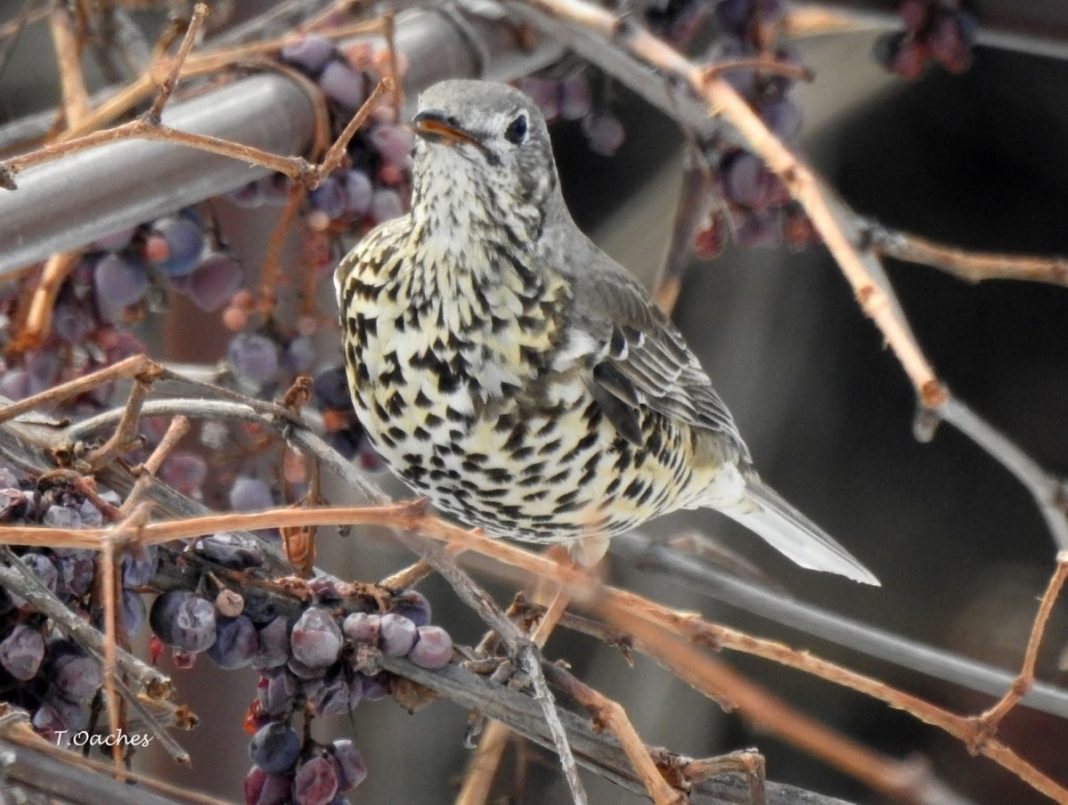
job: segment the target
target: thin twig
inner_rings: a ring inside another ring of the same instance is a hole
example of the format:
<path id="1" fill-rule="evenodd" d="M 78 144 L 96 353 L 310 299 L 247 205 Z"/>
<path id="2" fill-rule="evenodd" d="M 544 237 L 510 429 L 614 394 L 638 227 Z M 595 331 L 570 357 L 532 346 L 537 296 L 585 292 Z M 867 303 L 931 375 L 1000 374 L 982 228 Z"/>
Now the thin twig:
<path id="1" fill-rule="evenodd" d="M 443 546 L 434 544 L 409 546 L 421 552 L 425 560 L 444 578 L 448 581 L 462 601 L 475 611 L 504 642 L 510 653 L 528 674 L 534 687 L 534 698 L 541 707 L 574 803 L 578 805 L 586 805 L 588 799 L 578 774 L 575 759 L 556 710 L 555 701 L 542 673 L 538 648 L 527 639 L 483 588 L 476 584 L 455 562 Z M 398 535 L 403 543 L 410 542 L 412 538 Z M 457 801 L 462 801 L 462 794 Z"/>
<path id="2" fill-rule="evenodd" d="M 62 113 L 68 125 L 74 125 L 80 122 L 89 111 L 88 97 L 81 65 L 81 43 L 75 34 L 70 16 L 63 4 L 56 4 L 49 16 L 49 24 L 54 46 L 60 82 Z"/>
<path id="3" fill-rule="evenodd" d="M 56 386 L 6 406 L 0 409 L 0 424 L 37 408 L 52 406 L 92 390 L 106 383 L 123 378 L 127 378 L 159 368 L 157 364 L 143 355 L 135 355 L 92 373 Z"/>
<path id="4" fill-rule="evenodd" d="M 136 438 L 143 404 L 150 390 L 153 377 L 143 374 L 135 377 L 124 410 L 123 416 L 113 434 L 103 444 L 87 453 L 84 460 L 90 468 L 98 468 L 109 462 L 132 443 Z"/>
<path id="5" fill-rule="evenodd" d="M 36 349 L 50 336 L 55 304 L 59 291 L 81 257 L 81 250 L 53 254 L 45 263 L 40 281 L 34 290 L 25 322 L 23 327 L 15 338 L 17 350 Z"/>
<path id="6" fill-rule="evenodd" d="M 656 805 L 666 805 L 683 802 L 685 798 L 681 792 L 671 787 L 661 774 L 623 708 L 616 702 L 604 696 L 558 665 L 547 664 L 547 668 L 554 681 L 589 712 L 595 724 L 608 729 L 616 736 L 632 765 L 638 773 Z"/>
<path id="7" fill-rule="evenodd" d="M 195 5 L 183 38 L 172 61 L 171 66 L 164 79 L 159 86 L 157 95 L 149 109 L 144 114 L 144 120 L 153 125 L 159 124 L 163 109 L 177 86 L 181 75 L 181 70 L 195 43 L 202 30 L 208 11 L 206 4 L 199 3 Z"/>
<path id="8" fill-rule="evenodd" d="M 266 253 L 261 270 L 258 307 L 259 313 L 267 319 L 272 315 L 277 303 L 277 286 L 282 257 L 282 252 L 291 227 L 308 191 L 304 184 L 294 183 L 289 186 L 285 205 L 268 238 Z"/>
<path id="9" fill-rule="evenodd" d="M 881 255 L 903 261 L 926 265 L 943 270 L 971 284 L 994 279 L 1044 282 L 1060 286 L 1068 286 L 1068 258 L 973 251 L 923 238 L 917 235 L 889 229 L 869 220 L 866 232 L 870 247 Z"/>
<path id="10" fill-rule="evenodd" d="M 1037 658 L 1048 621 L 1056 601 L 1068 576 L 1068 551 L 1063 551 L 1059 554 L 1056 568 L 1041 599 L 1029 637 L 1020 673 L 1014 683 L 997 703 L 977 717 L 977 731 L 972 743 L 973 751 L 980 744 L 996 733 L 999 724 L 1008 713 L 1013 710 L 1034 683 Z"/>

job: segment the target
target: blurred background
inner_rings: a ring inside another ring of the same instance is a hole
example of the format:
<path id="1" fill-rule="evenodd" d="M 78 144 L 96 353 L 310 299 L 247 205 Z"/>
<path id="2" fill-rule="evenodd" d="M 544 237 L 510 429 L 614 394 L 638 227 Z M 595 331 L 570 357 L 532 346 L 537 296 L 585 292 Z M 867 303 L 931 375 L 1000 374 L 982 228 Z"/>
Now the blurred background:
<path id="1" fill-rule="evenodd" d="M 797 568 L 759 541 L 712 513 L 687 513 L 657 520 L 645 533 L 665 537 L 693 530 L 714 537 L 753 562 L 777 584 L 800 598 L 910 637 L 1014 671 L 1021 658 L 1037 602 L 1053 567 L 1054 545 L 1027 491 L 965 437 L 943 426 L 929 445 L 913 439 L 914 397 L 906 379 L 824 249 L 740 248 L 730 243 L 717 258 L 690 264 L 674 316 L 733 413 L 765 478 L 869 566 L 884 584 L 876 590 Z M 971 68 L 957 76 L 932 66 L 913 82 L 887 72 L 871 57 L 877 31 L 802 38 L 796 48 L 816 77 L 794 89 L 804 116 L 800 150 L 854 209 L 891 227 L 973 249 L 1068 254 L 1068 89 L 1068 68 L 1061 59 L 994 47 L 975 47 Z M 890 262 L 891 279 L 921 344 L 948 386 L 1052 473 L 1068 474 L 1068 289 L 1038 283 L 990 282 L 971 286 L 931 268 Z M 614 157 L 591 153 L 579 122 L 558 122 L 552 131 L 565 194 L 581 226 L 648 285 L 669 245 L 686 144 L 676 124 L 614 82 L 610 105 L 626 136 Z M 639 656 L 633 669 L 613 650 L 561 630 L 546 647 L 550 658 L 567 658 L 582 679 L 623 703 L 644 740 L 697 758 L 754 745 L 766 756 L 769 778 L 858 802 L 879 801 L 864 787 L 729 714 Z M 1044 800 L 991 762 L 971 756 L 959 742 L 875 701 L 760 660 L 729 654 L 722 658 L 797 707 L 870 746 L 899 758 L 926 757 L 943 781 L 978 803 L 1026 803 Z M 467 713 L 444 701 L 412 716 L 385 700 L 360 706 L 349 723 L 335 718 L 337 735 L 355 735 L 372 771 L 357 796 L 363 802 L 449 802 L 469 754 L 461 745 Z M 160 775 L 236 800 L 248 764 L 242 718 L 256 683 L 253 670 L 225 672 L 204 663 L 177 675 L 181 698 L 203 717 L 199 729 L 180 738 L 193 755 L 194 770 L 185 774 L 157 757 L 142 758 Z M 993 700 L 859 655 L 685 590 L 669 578 L 611 560 L 606 574 L 613 582 L 668 604 L 832 659 L 957 711 L 979 712 Z M 0 103 L 8 121 L 51 107 L 57 98 L 54 62 L 46 30 L 29 25 L 16 44 L 0 79 Z M 142 332 L 155 358 L 209 363 L 224 356 L 229 335 L 217 319 L 178 299 L 167 315 L 146 320 Z M 1063 720 L 1018 707 L 999 732 L 1009 744 L 1053 777 L 1068 775 L 1068 727 Z M 500 802 L 562 802 L 568 798 L 551 755 L 524 743 L 504 761 L 496 790 Z M 362 534 L 336 540 L 324 531 L 318 564 L 344 578 L 376 580 L 411 560 L 407 551 Z M 275 209 L 250 211 L 220 200 L 215 207 L 231 248 L 251 276 L 261 264 Z M 457 642 L 477 643 L 482 627 L 443 583 L 432 577 L 421 588 Z M 1068 607 L 1056 607 L 1038 669 L 1041 680 L 1068 685 L 1059 657 L 1065 648 Z M 593 802 L 638 801 L 586 775 Z M 0 24 L 14 18 L 22 3 L 0 1 Z M 504 603 L 514 588 L 481 576 Z M 517 751 L 531 764 L 516 788 Z M 237 3 L 237 20 L 268 4 Z M 335 486 L 324 491 L 337 504 L 351 495 Z M 324 287 L 321 305 L 332 311 L 331 290 Z M 404 497 L 405 490 L 383 477 L 389 491 Z"/>

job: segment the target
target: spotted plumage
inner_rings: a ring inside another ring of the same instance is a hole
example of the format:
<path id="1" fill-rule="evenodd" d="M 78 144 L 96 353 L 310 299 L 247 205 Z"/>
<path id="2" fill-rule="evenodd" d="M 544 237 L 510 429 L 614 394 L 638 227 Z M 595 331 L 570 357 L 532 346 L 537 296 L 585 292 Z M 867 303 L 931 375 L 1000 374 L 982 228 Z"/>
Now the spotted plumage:
<path id="1" fill-rule="evenodd" d="M 715 507 L 747 525 L 800 564 L 876 584 L 874 577 L 841 547 L 760 482 L 730 414 L 676 327 L 650 303 L 641 286 L 579 231 L 563 203 L 545 122 L 533 103 L 515 89 L 483 82 L 445 81 L 420 97 L 411 214 L 386 222 L 368 234 L 338 266 L 336 280 L 347 370 L 356 414 L 389 466 L 413 489 L 462 522 L 499 536 L 542 542 L 616 535 L 656 516 L 680 508 Z"/>

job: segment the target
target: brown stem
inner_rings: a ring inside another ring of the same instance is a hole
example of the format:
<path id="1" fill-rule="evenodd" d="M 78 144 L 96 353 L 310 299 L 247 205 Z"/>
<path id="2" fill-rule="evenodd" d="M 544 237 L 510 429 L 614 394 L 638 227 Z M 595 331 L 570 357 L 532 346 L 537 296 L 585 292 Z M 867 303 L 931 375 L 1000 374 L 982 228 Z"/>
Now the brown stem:
<path id="1" fill-rule="evenodd" d="M 1047 624 L 1055 603 L 1068 576 L 1068 552 L 1063 551 L 1059 554 L 1056 568 L 1041 599 L 1029 637 L 1020 673 L 1014 683 L 999 701 L 976 718 L 976 733 L 971 743 L 973 750 L 980 748 L 980 744 L 995 734 L 1001 721 L 1029 691 L 1034 683 L 1036 662 Z"/>
<path id="2" fill-rule="evenodd" d="M 135 355 L 97 371 L 51 388 L 4 407 L 0 408 L 0 424 L 31 410 L 56 404 L 118 379 L 132 377 L 147 372 L 154 372 L 162 368 L 144 355 Z"/>
<path id="3" fill-rule="evenodd" d="M 993 279 L 1035 281 L 1068 287 L 1068 258 L 971 251 L 954 246 L 933 241 L 913 234 L 885 229 L 881 225 L 870 224 L 867 234 L 871 247 L 881 255 L 907 262 L 933 266 L 972 284 Z"/>
<path id="4" fill-rule="evenodd" d="M 648 750 L 630 721 L 624 708 L 586 684 L 558 665 L 546 665 L 547 669 L 555 682 L 589 712 L 595 724 L 608 729 L 615 735 L 625 753 L 647 789 L 654 803 L 666 805 L 685 802 L 683 794 L 669 785 L 655 764 Z"/>
<path id="5" fill-rule="evenodd" d="M 16 349 L 21 350 L 37 348 L 50 336 L 55 304 L 60 289 L 81 257 L 81 250 L 53 254 L 45 264 L 40 281 L 33 293 L 24 326 L 16 339 Z"/>
<path id="6" fill-rule="evenodd" d="M 68 126 L 77 124 L 85 117 L 89 110 L 89 101 L 81 66 L 81 43 L 75 34 L 69 13 L 63 4 L 57 4 L 49 15 L 49 25 L 54 45 L 62 98 L 61 105 L 62 111 Z"/>

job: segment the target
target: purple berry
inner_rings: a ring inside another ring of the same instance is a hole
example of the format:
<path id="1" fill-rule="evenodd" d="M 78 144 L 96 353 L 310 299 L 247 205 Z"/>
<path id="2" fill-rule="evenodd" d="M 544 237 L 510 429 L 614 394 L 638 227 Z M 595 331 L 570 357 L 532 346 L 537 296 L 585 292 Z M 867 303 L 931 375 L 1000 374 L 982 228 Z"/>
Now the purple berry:
<path id="1" fill-rule="evenodd" d="M 379 615 L 371 613 L 356 612 L 348 615 L 343 622 L 342 630 L 346 638 L 353 641 L 377 645 L 379 638 L 381 619 Z"/>
<path id="2" fill-rule="evenodd" d="M 299 67 L 310 73 L 318 73 L 336 53 L 336 48 L 331 41 L 319 36 L 307 35 L 283 47 L 280 52 L 282 59 Z"/>
<path id="3" fill-rule="evenodd" d="M 421 626 L 418 630 L 418 639 L 408 655 L 408 659 L 413 663 L 423 668 L 434 670 L 445 667 L 450 661 L 453 651 L 453 644 L 451 638 L 445 630 L 437 626 Z"/>
<path id="4" fill-rule="evenodd" d="M 97 263 L 92 277 L 98 301 L 104 302 L 110 311 L 133 304 L 143 298 L 149 286 L 148 275 L 143 267 L 133 264 L 117 255 L 111 254 L 103 256 Z"/>
<path id="5" fill-rule="evenodd" d="M 334 741 L 330 749 L 330 756 L 334 764 L 337 778 L 339 791 L 345 792 L 353 789 L 360 785 L 366 777 L 368 772 L 367 766 L 359 750 L 355 748 L 351 740 L 343 739 Z"/>
<path id="6" fill-rule="evenodd" d="M 286 618 L 279 616 L 258 630 L 258 645 L 257 652 L 252 661 L 253 668 L 273 668 L 284 665 L 289 658 L 289 627 Z"/>
<path id="7" fill-rule="evenodd" d="M 234 337 L 228 348 L 228 358 L 236 374 L 252 384 L 261 385 L 270 381 L 279 370 L 279 357 L 278 348 L 274 341 L 262 335 L 242 333 Z"/>
<path id="8" fill-rule="evenodd" d="M 0 380 L 0 394 L 14 401 L 22 399 L 31 394 L 29 373 L 22 369 L 11 369 L 4 373 Z"/>
<path id="9" fill-rule="evenodd" d="M 195 549 L 197 553 L 229 569 L 238 570 L 261 566 L 264 562 L 263 552 L 259 545 L 252 539 L 229 533 L 222 533 L 203 538 L 198 542 Z"/>
<path id="10" fill-rule="evenodd" d="M 347 215 L 354 217 L 361 217 L 369 211 L 374 191 L 370 178 L 363 171 L 351 170 L 345 174 L 344 186 L 345 192 L 345 211 Z"/>
<path id="11" fill-rule="evenodd" d="M 309 201 L 314 208 L 323 212 L 331 219 L 341 218 L 345 214 L 347 200 L 345 188 L 337 177 L 332 175 L 324 178 L 316 189 L 311 191 L 309 195 Z"/>
<path id="12" fill-rule="evenodd" d="M 199 496 L 201 488 L 207 477 L 208 469 L 207 464 L 201 456 L 187 451 L 176 451 L 170 455 L 161 468 L 161 479 L 181 493 L 192 496 Z"/>
<path id="13" fill-rule="evenodd" d="M 299 756 L 301 745 L 300 737 L 291 727 L 279 722 L 271 722 L 258 730 L 252 738 L 249 745 L 249 755 L 252 762 L 261 769 L 271 774 L 283 774 L 289 772 L 295 764 Z"/>
<path id="14" fill-rule="evenodd" d="M 186 651 L 195 653 L 206 650 L 216 641 L 216 618 L 214 606 L 208 601 L 185 590 L 173 590 L 158 596 L 150 612 L 150 622 L 153 630 L 163 641 Z"/>
<path id="15" fill-rule="evenodd" d="M 153 226 L 153 234 L 158 235 L 166 244 L 166 256 L 154 261 L 159 268 L 167 274 L 174 277 L 181 277 L 190 273 L 199 263 L 205 244 L 204 233 L 198 224 L 186 217 L 169 217 L 157 220 Z"/>
<path id="16" fill-rule="evenodd" d="M 339 715 L 347 712 L 358 703 L 358 699 L 353 702 L 350 697 L 350 686 L 344 678 L 338 676 L 331 680 L 311 680 L 304 682 L 303 687 L 305 696 L 308 704 L 316 714 L 324 716 Z"/>
<path id="17" fill-rule="evenodd" d="M 224 253 L 211 253 L 188 275 L 187 293 L 195 304 L 202 310 L 208 312 L 216 310 L 224 306 L 240 288 L 244 280 L 244 272 L 236 259 Z"/>
<path id="18" fill-rule="evenodd" d="M 415 643 L 417 636 L 417 626 L 408 618 L 392 612 L 382 616 L 380 622 L 380 647 L 385 656 L 400 657 L 407 655 Z"/>
<path id="19" fill-rule="evenodd" d="M 140 632 L 147 620 L 147 612 L 141 594 L 129 589 L 123 589 L 122 594 L 122 614 L 124 627 L 128 635 L 134 635 Z"/>
<path id="20" fill-rule="evenodd" d="M 368 701 L 377 701 L 389 696 L 391 692 L 391 687 L 390 676 L 385 672 L 381 672 L 373 676 L 364 676 L 362 679 L 362 698 Z"/>
<path id="21" fill-rule="evenodd" d="M 338 791 L 339 783 L 334 764 L 327 758 L 320 756 L 311 758 L 300 765 L 297 770 L 293 785 L 293 799 L 296 805 L 327 805 L 331 802 Z"/>
<path id="22" fill-rule="evenodd" d="M 149 545 L 140 549 L 137 555 L 127 555 L 122 561 L 122 583 L 125 588 L 140 588 L 148 585 L 156 573 L 159 563 L 158 550 L 156 546 Z"/>
<path id="23" fill-rule="evenodd" d="M 432 619 L 432 608 L 425 596 L 414 590 L 406 590 L 392 597 L 390 608 L 391 612 L 402 615 L 412 621 L 417 627 L 429 624 Z"/>
<path id="24" fill-rule="evenodd" d="M 403 214 L 404 208 L 400 196 L 395 190 L 388 188 L 381 188 L 375 191 L 371 201 L 370 214 L 376 224 L 398 217 Z"/>
<path id="25" fill-rule="evenodd" d="M 21 681 L 28 681 L 36 675 L 44 658 L 45 644 L 40 632 L 24 624 L 18 624 L 14 628 L 0 644 L 0 665 L 14 678 Z"/>
<path id="26" fill-rule="evenodd" d="M 231 508 L 236 511 L 248 512 L 265 510 L 272 507 L 274 502 L 269 485 L 265 482 L 257 478 L 239 476 L 234 482 L 229 495 L 229 500 Z"/>
<path id="27" fill-rule="evenodd" d="M 299 662 L 311 668 L 327 668 L 338 659 L 342 645 L 342 637 L 341 632 L 333 618 L 323 609 L 316 607 L 308 607 L 295 624 L 291 633 L 291 650 L 294 658 Z"/>
<path id="28" fill-rule="evenodd" d="M 58 591 L 63 594 L 72 598 L 80 598 L 87 594 L 91 588 L 95 575 L 95 551 L 72 549 L 56 549 L 56 562 L 59 572 Z"/>
<path id="29" fill-rule="evenodd" d="M 588 80 L 583 76 L 572 76 L 561 81 L 559 88 L 559 107 L 561 119 L 570 120 L 581 120 L 591 112 L 591 94 Z"/>
<path id="30" fill-rule="evenodd" d="M 351 403 L 346 373 L 343 367 L 333 367 L 322 371 L 314 378 L 312 389 L 314 398 L 320 408 L 349 410 Z"/>
<path id="31" fill-rule="evenodd" d="M 290 801 L 291 781 L 288 776 L 269 774 L 262 769 L 254 766 L 248 773 L 244 781 L 244 792 L 246 805 L 284 805 Z"/>
<path id="32" fill-rule="evenodd" d="M 318 79 L 319 86 L 328 97 L 349 110 L 355 110 L 360 106 L 365 97 L 365 80 L 363 74 L 354 70 L 341 61 L 335 60 L 327 64 Z"/>
<path id="33" fill-rule="evenodd" d="M 408 127 L 397 125 L 379 125 L 370 131 L 368 137 L 372 146 L 385 162 L 401 167 L 406 167 L 410 159 L 410 155 L 413 145 L 413 135 Z"/>
<path id="34" fill-rule="evenodd" d="M 250 664 L 255 656 L 259 646 L 258 634 L 250 619 L 243 615 L 231 618 L 221 617 L 217 619 L 217 638 L 207 651 L 208 656 L 219 666 L 226 669 L 242 668 Z"/>
<path id="35" fill-rule="evenodd" d="M 89 703 L 101 687 L 102 677 L 100 667 L 94 659 L 77 653 L 63 653 L 52 665 L 51 681 L 57 693 L 69 702 L 81 705 Z"/>
<path id="36" fill-rule="evenodd" d="M 312 369 L 318 357 L 318 353 L 313 339 L 307 336 L 298 336 L 291 341 L 286 349 L 286 362 L 288 367 L 297 374 L 307 373 Z"/>
<path id="37" fill-rule="evenodd" d="M 625 137 L 625 132 L 621 121 L 614 116 L 606 113 L 595 113 L 584 120 L 583 125 L 592 151 L 603 156 L 613 156 L 623 144 Z"/>

